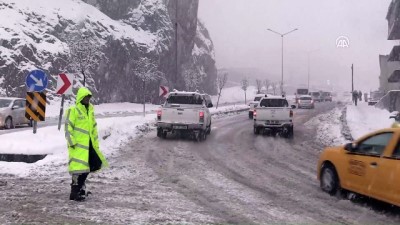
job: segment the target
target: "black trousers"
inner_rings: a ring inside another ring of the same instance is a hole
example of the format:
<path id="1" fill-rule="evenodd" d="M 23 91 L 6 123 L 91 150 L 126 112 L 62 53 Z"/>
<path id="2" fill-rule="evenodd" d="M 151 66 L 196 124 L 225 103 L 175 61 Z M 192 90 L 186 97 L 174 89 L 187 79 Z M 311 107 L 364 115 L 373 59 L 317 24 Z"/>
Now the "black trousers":
<path id="1" fill-rule="evenodd" d="M 72 183 L 71 185 L 75 187 L 76 187 L 77 190 L 82 190 L 84 188 L 85 184 L 85 182 L 89 174 L 90 173 L 85 173 L 81 174 L 76 174 L 72 175 Z"/>

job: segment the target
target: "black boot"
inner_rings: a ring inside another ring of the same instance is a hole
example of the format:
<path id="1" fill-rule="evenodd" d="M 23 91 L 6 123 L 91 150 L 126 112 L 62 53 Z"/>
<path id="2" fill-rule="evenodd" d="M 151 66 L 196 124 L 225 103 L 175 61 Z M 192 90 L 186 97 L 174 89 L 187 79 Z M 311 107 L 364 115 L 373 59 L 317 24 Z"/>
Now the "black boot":
<path id="1" fill-rule="evenodd" d="M 77 185 L 71 185 L 71 187 L 70 200 L 79 201 L 84 201 L 86 197 L 85 195 L 80 195 L 80 187 Z"/>

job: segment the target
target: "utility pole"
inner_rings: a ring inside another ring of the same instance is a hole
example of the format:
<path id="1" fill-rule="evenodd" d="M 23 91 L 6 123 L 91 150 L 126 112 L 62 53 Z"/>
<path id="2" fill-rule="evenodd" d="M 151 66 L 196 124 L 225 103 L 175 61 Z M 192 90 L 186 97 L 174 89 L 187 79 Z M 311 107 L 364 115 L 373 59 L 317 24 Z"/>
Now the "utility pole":
<path id="1" fill-rule="evenodd" d="M 353 63 L 351 67 L 352 73 L 352 94 L 354 91 L 354 68 Z"/>
<path id="2" fill-rule="evenodd" d="M 310 53 L 308 53 L 308 83 L 307 88 L 310 93 Z"/>
<path id="3" fill-rule="evenodd" d="M 175 57 L 176 69 L 176 73 L 173 77 L 173 85 L 175 88 L 177 84 L 176 84 L 179 77 L 178 59 L 178 0 L 175 0 L 175 6 L 176 10 L 175 17 L 175 44 L 176 52 Z"/>

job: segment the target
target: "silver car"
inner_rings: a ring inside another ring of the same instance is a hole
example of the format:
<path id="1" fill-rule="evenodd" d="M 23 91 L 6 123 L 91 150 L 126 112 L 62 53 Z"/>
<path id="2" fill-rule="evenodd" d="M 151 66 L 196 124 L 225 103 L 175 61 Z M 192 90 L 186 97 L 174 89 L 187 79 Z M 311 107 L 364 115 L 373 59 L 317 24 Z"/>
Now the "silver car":
<path id="1" fill-rule="evenodd" d="M 299 109 L 302 108 L 307 108 L 314 109 L 315 105 L 314 107 L 314 101 L 312 97 L 313 96 L 307 95 L 303 95 L 299 97 L 298 103 L 298 107 Z"/>
<path id="2" fill-rule="evenodd" d="M 0 128 L 9 129 L 14 128 L 16 124 L 17 125 L 22 125 L 26 124 L 27 125 L 32 126 L 32 124 L 31 120 L 26 119 L 25 116 L 25 99 L 19 98 L 12 98 L 0 97 Z"/>

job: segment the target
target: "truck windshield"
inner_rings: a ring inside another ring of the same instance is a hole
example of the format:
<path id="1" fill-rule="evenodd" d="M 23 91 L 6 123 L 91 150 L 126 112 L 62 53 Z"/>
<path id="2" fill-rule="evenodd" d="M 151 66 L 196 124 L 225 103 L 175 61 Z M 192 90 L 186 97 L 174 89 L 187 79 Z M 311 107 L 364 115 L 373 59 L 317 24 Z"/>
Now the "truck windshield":
<path id="1" fill-rule="evenodd" d="M 203 103 L 203 99 L 201 96 L 197 95 L 173 95 L 168 97 L 167 102 L 169 104 L 187 104 L 202 105 Z"/>
<path id="2" fill-rule="evenodd" d="M 287 107 L 289 106 L 287 100 L 283 99 L 265 99 L 261 101 L 260 106 L 263 107 Z"/>
<path id="3" fill-rule="evenodd" d="M 300 97 L 300 100 L 312 100 L 311 97 Z"/>
<path id="4" fill-rule="evenodd" d="M 262 97 L 256 97 L 255 96 L 254 101 L 260 101 Z"/>
<path id="5" fill-rule="evenodd" d="M 11 102 L 11 100 L 4 99 L 0 99 L 0 108 L 4 108 L 9 107 L 9 106 Z"/>

